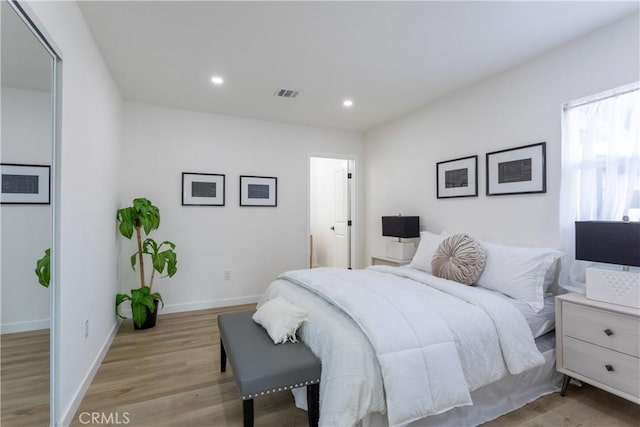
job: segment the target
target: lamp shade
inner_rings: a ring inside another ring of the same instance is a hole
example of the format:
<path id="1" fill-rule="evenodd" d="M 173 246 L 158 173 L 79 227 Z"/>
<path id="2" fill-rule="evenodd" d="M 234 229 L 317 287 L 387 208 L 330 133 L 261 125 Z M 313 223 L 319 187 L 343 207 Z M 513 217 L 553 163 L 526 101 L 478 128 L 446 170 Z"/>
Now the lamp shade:
<path id="1" fill-rule="evenodd" d="M 577 260 L 581 260 L 614 264 L 626 266 L 640 266 L 640 222 L 593 221 L 575 221 L 575 251 Z"/>
<path id="2" fill-rule="evenodd" d="M 382 235 L 386 236 L 402 238 L 411 238 L 420 236 L 419 227 L 419 216 L 382 216 Z"/>

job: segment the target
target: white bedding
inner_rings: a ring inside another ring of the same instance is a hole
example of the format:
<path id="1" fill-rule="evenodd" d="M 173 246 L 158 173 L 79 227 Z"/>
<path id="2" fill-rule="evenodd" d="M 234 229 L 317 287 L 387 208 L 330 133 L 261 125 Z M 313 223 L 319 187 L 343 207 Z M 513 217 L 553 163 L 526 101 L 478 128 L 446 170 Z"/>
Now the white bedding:
<path id="1" fill-rule="evenodd" d="M 391 425 L 401 425 L 420 418 L 470 403 L 469 391 L 498 380 L 510 373 L 515 374 L 542 363 L 544 359 L 536 349 L 529 329 L 521 314 L 511 305 L 501 299 L 424 273 L 416 274 L 404 272 L 403 276 L 414 275 L 411 280 L 397 276 L 399 269 L 376 268 L 363 271 L 317 269 L 288 273 L 271 285 L 263 297 L 263 302 L 279 295 L 309 311 L 310 322 L 301 328 L 300 336 L 323 361 L 320 424 L 325 426 L 354 424 L 371 412 L 385 412 L 385 403 L 381 385 L 381 376 L 385 379 L 386 401 Z M 323 293 L 333 304 L 323 301 L 301 289 L 300 285 L 316 293 Z M 348 317 L 359 316 L 357 321 L 368 335 L 368 340 Z M 393 326 L 389 320 L 395 317 L 404 327 Z M 353 277 L 360 277 L 366 286 L 356 285 Z M 408 327 L 407 317 L 412 318 L 413 326 Z M 336 306 L 346 309 L 349 315 L 339 311 Z M 441 290 L 427 286 L 422 282 L 428 282 Z M 380 304 L 386 300 L 395 300 L 392 304 Z M 395 307 L 382 312 L 381 306 Z M 464 380 L 452 381 L 456 374 Z M 369 289 L 363 297 L 361 288 Z M 473 331 L 471 325 L 480 329 Z"/>
<path id="2" fill-rule="evenodd" d="M 535 342 L 545 359 L 545 364 L 518 375 L 510 375 L 496 382 L 475 390 L 471 394 L 474 404 L 470 406 L 456 408 L 443 414 L 427 417 L 412 423 L 408 427 L 449 427 L 478 426 L 517 409 L 545 395 L 559 391 L 563 376 L 555 370 L 555 341 L 553 333 L 537 338 Z M 370 413 L 357 427 L 388 427 L 388 422 L 385 416 L 379 413 Z"/>
<path id="3" fill-rule="evenodd" d="M 542 309 L 537 312 L 526 302 L 515 299 L 496 291 L 476 286 L 475 288 L 480 292 L 484 292 L 498 297 L 503 299 L 516 307 L 524 317 L 530 328 L 534 338 L 537 338 L 547 333 L 555 328 L 555 296 L 550 293 L 546 294 L 544 298 L 544 305 Z M 411 272 L 416 272 L 416 270 L 410 266 L 397 267 L 401 270 L 407 270 Z"/>
<path id="4" fill-rule="evenodd" d="M 493 322 L 498 336 L 503 358 L 510 374 L 518 374 L 539 365 L 544 364 L 544 359 L 536 347 L 530 330 L 523 316 L 512 304 L 506 303 L 503 299 L 481 292 L 477 287 L 467 286 L 448 280 L 435 277 L 427 273 L 415 270 L 401 270 L 394 267 L 384 266 L 373 266 L 368 269 L 378 271 L 409 278 L 429 286 L 440 291 L 456 297 L 484 310 Z M 452 317 L 457 318 L 461 313 L 456 312 Z M 482 351 L 487 351 L 486 347 Z"/>
<path id="5" fill-rule="evenodd" d="M 533 334 L 534 338 L 540 337 L 555 328 L 555 296 L 550 294 L 545 296 L 543 308 L 540 311 L 536 312 L 526 303 L 506 296 L 498 292 L 485 289 L 482 290 L 494 294 L 506 300 L 517 308 L 521 312 L 528 324 Z"/>

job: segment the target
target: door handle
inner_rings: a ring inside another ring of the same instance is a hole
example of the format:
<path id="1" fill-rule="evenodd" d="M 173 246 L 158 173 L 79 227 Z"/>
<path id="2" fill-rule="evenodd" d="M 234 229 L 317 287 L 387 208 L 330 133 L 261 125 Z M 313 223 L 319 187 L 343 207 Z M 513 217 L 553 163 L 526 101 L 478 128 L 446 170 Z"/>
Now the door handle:
<path id="1" fill-rule="evenodd" d="M 335 227 L 333 225 L 332 227 L 331 225 L 330 230 L 335 231 Z"/>

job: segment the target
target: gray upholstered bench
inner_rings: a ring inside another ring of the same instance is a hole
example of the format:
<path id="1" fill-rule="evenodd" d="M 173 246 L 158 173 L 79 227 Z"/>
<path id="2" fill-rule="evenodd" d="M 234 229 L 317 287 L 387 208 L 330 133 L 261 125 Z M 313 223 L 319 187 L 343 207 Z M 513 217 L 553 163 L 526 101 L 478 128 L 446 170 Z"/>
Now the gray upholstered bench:
<path id="1" fill-rule="evenodd" d="M 243 402 L 243 418 L 245 427 L 253 426 L 253 398 L 292 389 L 298 387 L 307 386 L 308 417 L 310 426 L 317 426 L 319 417 L 319 387 L 321 368 L 320 362 L 306 345 L 301 342 L 295 343 L 274 344 L 264 329 L 252 320 L 253 311 L 222 314 L 218 316 L 218 324 L 221 342 L 221 372 L 226 372 L 226 359 L 228 358 L 233 367 L 235 377 Z"/>

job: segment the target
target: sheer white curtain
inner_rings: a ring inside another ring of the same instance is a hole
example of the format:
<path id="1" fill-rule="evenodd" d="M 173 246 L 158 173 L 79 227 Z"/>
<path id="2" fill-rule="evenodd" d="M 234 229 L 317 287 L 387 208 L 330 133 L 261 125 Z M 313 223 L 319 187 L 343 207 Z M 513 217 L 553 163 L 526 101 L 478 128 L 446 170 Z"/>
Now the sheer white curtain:
<path id="1" fill-rule="evenodd" d="M 562 169 L 560 203 L 560 228 L 565 255 L 560 278 L 560 285 L 567 290 L 584 292 L 585 270 L 591 263 L 575 260 L 575 250 L 574 221 L 579 220 L 622 220 L 625 215 L 636 221 L 640 220 L 640 99 L 639 82 L 618 89 L 567 104 L 563 107 Z"/>

